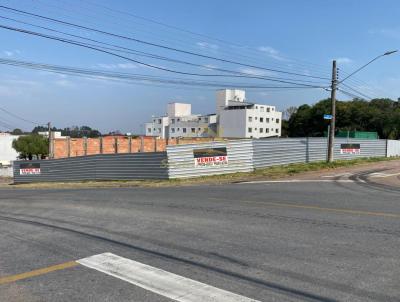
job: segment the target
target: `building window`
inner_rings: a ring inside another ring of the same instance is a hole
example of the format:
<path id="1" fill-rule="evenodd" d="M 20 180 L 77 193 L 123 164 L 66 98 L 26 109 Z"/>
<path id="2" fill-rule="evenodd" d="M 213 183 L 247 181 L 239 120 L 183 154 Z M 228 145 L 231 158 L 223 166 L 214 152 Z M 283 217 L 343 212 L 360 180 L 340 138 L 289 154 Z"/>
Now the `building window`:
<path id="1" fill-rule="evenodd" d="M 171 128 L 171 132 L 174 133 L 175 133 L 175 128 Z"/>
<path id="2" fill-rule="evenodd" d="M 274 121 L 274 118 L 270 119 L 273 121 Z"/>
<path id="3" fill-rule="evenodd" d="M 180 128 L 177 128 L 177 132 L 181 131 L 180 130 Z"/>
<path id="4" fill-rule="evenodd" d="M 266 133 L 269 133 L 269 128 L 266 128 Z"/>
<path id="5" fill-rule="evenodd" d="M 252 122 L 252 117 L 250 115 L 248 118 L 249 123 L 250 122 Z"/>
<path id="6" fill-rule="evenodd" d="M 263 133 L 263 128 L 260 128 L 259 131 L 261 133 Z"/>
<path id="7" fill-rule="evenodd" d="M 153 128 L 154 133 L 156 130 L 156 128 Z"/>
<path id="8" fill-rule="evenodd" d="M 270 109 L 273 111 L 274 111 L 274 108 Z"/>
<path id="9" fill-rule="evenodd" d="M 268 118 L 266 118 L 266 123 L 269 123 L 270 121 L 270 119 Z"/>
<path id="10" fill-rule="evenodd" d="M 275 131 L 273 130 L 275 129 L 271 128 L 271 132 Z"/>
<path id="11" fill-rule="evenodd" d="M 250 126 L 248 129 L 249 134 L 250 133 L 252 133 L 252 128 Z"/>
<path id="12" fill-rule="evenodd" d="M 276 119 L 276 123 L 279 123 L 281 121 L 278 119 Z"/>
<path id="13" fill-rule="evenodd" d="M 259 119 L 257 118 L 259 117 L 255 117 L 255 120 Z"/>
<path id="14" fill-rule="evenodd" d="M 256 109 L 258 109 L 258 106 L 255 106 Z"/>
<path id="15" fill-rule="evenodd" d="M 158 128 L 158 132 L 161 133 L 161 128 Z"/>
<path id="16" fill-rule="evenodd" d="M 195 128 L 191 128 L 191 132 L 194 133 L 195 133 Z"/>
<path id="17" fill-rule="evenodd" d="M 261 116 L 260 118 L 260 122 L 264 122 L 264 120 Z"/>
<path id="18" fill-rule="evenodd" d="M 263 112 L 264 112 L 264 107 L 260 107 L 260 111 Z"/>
<path id="19" fill-rule="evenodd" d="M 186 128 L 182 128 L 184 134 L 185 132 L 186 134 Z"/>
<path id="20" fill-rule="evenodd" d="M 180 118 L 179 119 L 178 117 L 177 122 L 180 122 Z"/>
<path id="21" fill-rule="evenodd" d="M 173 125 L 175 123 L 175 119 L 172 119 L 171 122 Z"/>
<path id="22" fill-rule="evenodd" d="M 147 132 L 151 132 L 151 128 L 146 129 L 149 131 Z"/>
<path id="23" fill-rule="evenodd" d="M 279 133 L 279 129 L 276 129 L 275 132 L 278 133 Z"/>
<path id="24" fill-rule="evenodd" d="M 198 131 L 201 131 L 201 128 L 198 128 Z"/>
<path id="25" fill-rule="evenodd" d="M 204 119 L 205 122 L 208 122 L 208 118 L 206 116 Z"/>
<path id="26" fill-rule="evenodd" d="M 162 120 L 160 119 L 158 119 L 158 123 L 161 124 Z"/>
<path id="27" fill-rule="evenodd" d="M 270 107 L 267 107 L 267 112 L 270 112 Z"/>

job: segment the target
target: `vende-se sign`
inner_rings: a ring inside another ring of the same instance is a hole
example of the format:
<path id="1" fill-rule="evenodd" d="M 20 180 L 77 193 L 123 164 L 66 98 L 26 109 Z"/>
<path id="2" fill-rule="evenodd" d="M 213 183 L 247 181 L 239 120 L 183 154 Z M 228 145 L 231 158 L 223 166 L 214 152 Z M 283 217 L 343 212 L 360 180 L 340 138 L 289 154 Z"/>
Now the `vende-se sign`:
<path id="1" fill-rule="evenodd" d="M 360 144 L 341 144 L 341 146 L 340 153 L 343 154 L 355 154 L 353 155 L 361 154 Z"/>
<path id="2" fill-rule="evenodd" d="M 212 166 L 227 165 L 228 163 L 228 159 L 226 147 L 222 147 L 220 148 L 216 148 L 194 149 L 193 151 L 194 161 L 195 167 L 208 166 Z"/>
<path id="3" fill-rule="evenodd" d="M 41 173 L 40 163 L 21 163 L 20 166 L 20 175 L 40 175 Z"/>

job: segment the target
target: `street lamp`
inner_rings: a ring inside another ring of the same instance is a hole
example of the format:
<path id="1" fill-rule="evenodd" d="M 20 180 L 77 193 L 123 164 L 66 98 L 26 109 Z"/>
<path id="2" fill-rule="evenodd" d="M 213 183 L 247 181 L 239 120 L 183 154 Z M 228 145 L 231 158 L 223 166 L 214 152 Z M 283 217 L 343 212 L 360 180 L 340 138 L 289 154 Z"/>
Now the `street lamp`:
<path id="1" fill-rule="evenodd" d="M 332 74 L 331 93 L 331 113 L 332 117 L 331 119 L 329 132 L 328 143 L 328 155 L 327 162 L 333 162 L 333 157 L 334 137 L 335 133 L 336 113 L 336 95 L 337 85 L 342 83 L 349 78 L 360 71 L 373 62 L 384 56 L 387 56 L 395 53 L 399 50 L 394 50 L 392 51 L 388 51 L 376 57 L 353 72 L 346 77 L 342 80 L 338 82 L 337 79 L 337 73 L 336 60 L 333 60 Z"/>

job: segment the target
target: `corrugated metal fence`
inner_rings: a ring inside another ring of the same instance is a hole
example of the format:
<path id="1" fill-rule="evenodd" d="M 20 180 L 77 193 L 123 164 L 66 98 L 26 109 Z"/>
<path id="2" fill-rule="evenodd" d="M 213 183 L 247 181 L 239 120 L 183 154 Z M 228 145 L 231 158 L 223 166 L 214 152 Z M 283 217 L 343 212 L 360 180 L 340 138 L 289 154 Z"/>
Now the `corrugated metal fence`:
<path id="1" fill-rule="evenodd" d="M 169 178 L 175 178 L 194 177 L 199 176 L 251 171 L 258 168 L 295 163 L 303 163 L 326 160 L 327 154 L 327 138 L 298 138 L 280 139 L 276 139 L 238 140 L 225 142 L 177 146 L 168 146 L 167 148 L 169 171 Z M 336 139 L 334 146 L 334 159 L 350 159 L 366 157 L 385 157 L 387 148 L 387 140 L 342 139 Z M 218 165 L 196 166 L 194 160 L 194 154 L 195 150 L 205 148 L 220 148 L 225 146 L 227 150 L 227 164 L 223 165 Z M 341 152 L 342 147 L 346 144 L 354 144 L 359 145 L 359 153 L 352 154 Z"/>
<path id="2" fill-rule="evenodd" d="M 388 140 L 387 143 L 387 157 L 389 157 L 400 156 L 400 140 Z"/>
<path id="3" fill-rule="evenodd" d="M 46 181 L 110 180 L 151 179 L 183 178 L 241 172 L 249 172 L 258 168 L 295 163 L 304 163 L 325 160 L 327 155 L 327 138 L 291 138 L 289 139 L 249 139 L 171 146 L 167 146 L 167 152 L 96 155 L 51 160 L 33 161 L 14 161 L 14 179 L 15 183 Z M 400 156 L 400 141 L 380 140 L 346 139 L 335 139 L 334 154 L 334 159 L 348 159 L 368 157 Z M 21 171 L 21 166 L 30 162 L 32 170 Z M 34 174 L 34 164 L 40 164 L 40 173 Z M 347 148 L 347 152 L 342 151 Z"/>
<path id="4" fill-rule="evenodd" d="M 166 152 L 154 152 L 153 153 L 113 154 L 85 156 L 70 158 L 48 160 L 32 161 L 14 161 L 14 183 L 40 182 L 63 181 L 100 180 L 123 180 L 146 179 L 168 179 L 167 156 Z M 35 164 L 40 164 L 40 174 L 34 174 L 33 169 L 30 171 L 20 171 L 21 168 L 25 168 L 23 164 L 31 164 L 34 168 Z"/>
<path id="5" fill-rule="evenodd" d="M 194 177 L 208 175 L 214 175 L 239 172 L 246 172 L 253 171 L 253 144 L 252 140 L 231 140 L 233 141 L 219 142 L 214 142 L 199 144 L 195 144 L 172 146 L 167 146 L 169 177 L 174 178 Z M 214 148 L 226 148 L 228 160 L 228 164 L 200 166 L 195 164 L 194 152 L 197 150 L 211 149 Z"/>

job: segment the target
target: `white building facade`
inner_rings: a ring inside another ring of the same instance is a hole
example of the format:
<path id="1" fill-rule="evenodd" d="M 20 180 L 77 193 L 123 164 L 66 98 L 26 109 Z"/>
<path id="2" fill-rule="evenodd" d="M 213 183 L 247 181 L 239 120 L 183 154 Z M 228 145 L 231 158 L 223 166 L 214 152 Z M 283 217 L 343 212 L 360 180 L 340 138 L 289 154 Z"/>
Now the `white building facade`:
<path id="1" fill-rule="evenodd" d="M 145 124 L 145 133 L 149 136 L 157 136 L 163 138 L 194 137 L 210 137 L 239 138 L 255 138 L 280 137 L 281 133 L 282 113 L 276 110 L 275 106 L 266 105 L 251 103 L 245 99 L 245 91 L 234 89 L 223 89 L 216 92 L 216 114 L 202 115 L 191 114 L 191 105 L 183 103 L 168 103 L 167 116 L 153 117 L 152 122 Z"/>

